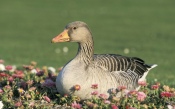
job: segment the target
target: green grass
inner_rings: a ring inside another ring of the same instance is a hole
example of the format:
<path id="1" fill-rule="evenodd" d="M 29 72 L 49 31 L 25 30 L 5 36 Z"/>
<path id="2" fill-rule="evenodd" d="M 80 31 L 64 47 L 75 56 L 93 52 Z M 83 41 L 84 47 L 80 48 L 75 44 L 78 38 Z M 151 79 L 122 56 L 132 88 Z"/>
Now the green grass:
<path id="1" fill-rule="evenodd" d="M 37 61 L 39 66 L 47 65 L 48 66 L 60 67 L 75 56 L 77 51 L 77 47 L 76 43 L 69 43 L 51 44 L 50 42 L 53 37 L 61 32 L 66 24 L 73 21 L 80 20 L 87 23 L 92 31 L 94 37 L 95 47 L 95 53 L 101 54 L 102 53 L 115 53 L 130 56 L 136 56 L 142 58 L 148 63 L 152 64 L 157 63 L 159 66 L 150 72 L 148 76 L 149 81 L 155 78 L 169 84 L 175 84 L 174 76 L 175 68 L 174 58 L 175 54 L 174 44 L 175 34 L 174 26 L 175 22 L 175 9 L 174 5 L 175 1 L 171 0 L 166 1 L 162 0 L 156 0 L 154 1 L 150 0 L 144 1 L 136 0 L 106 1 L 96 0 L 82 1 L 78 0 L 70 1 L 56 0 L 50 1 L 46 0 L 28 1 L 17 0 L 15 1 L 10 1 L 0 1 L 0 59 L 3 59 L 7 62 L 4 64 L 14 64 L 20 66 L 24 64 L 28 64 L 31 60 Z M 69 51 L 66 55 L 62 52 L 58 54 L 54 51 L 57 49 L 61 49 L 65 46 L 69 48 Z M 127 47 L 130 51 L 129 54 L 124 54 L 123 50 Z"/>

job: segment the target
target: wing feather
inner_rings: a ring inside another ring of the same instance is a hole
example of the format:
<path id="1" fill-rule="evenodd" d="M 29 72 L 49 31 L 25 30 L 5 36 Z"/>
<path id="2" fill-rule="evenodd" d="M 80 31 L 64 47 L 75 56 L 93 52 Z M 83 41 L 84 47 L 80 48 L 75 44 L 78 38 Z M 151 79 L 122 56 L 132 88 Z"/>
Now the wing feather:
<path id="1" fill-rule="evenodd" d="M 128 70 L 128 69 L 133 72 L 134 72 L 140 77 L 142 77 L 145 72 L 149 70 L 148 69 L 152 66 L 150 66 L 146 64 L 145 63 L 142 59 L 135 57 L 127 57 L 119 55 L 111 54 L 103 54 L 105 55 L 101 54 L 103 55 L 94 55 L 94 61 L 96 64 L 97 65 L 101 66 L 105 68 L 110 72 L 117 71 L 123 71 L 127 72 Z"/>

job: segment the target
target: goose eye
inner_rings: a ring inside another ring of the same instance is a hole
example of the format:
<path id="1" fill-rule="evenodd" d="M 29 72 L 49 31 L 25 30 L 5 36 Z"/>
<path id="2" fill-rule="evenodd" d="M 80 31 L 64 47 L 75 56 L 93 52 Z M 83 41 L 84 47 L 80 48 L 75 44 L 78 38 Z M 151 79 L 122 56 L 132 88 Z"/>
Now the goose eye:
<path id="1" fill-rule="evenodd" d="M 74 30 L 78 28 L 77 27 L 73 27 Z"/>

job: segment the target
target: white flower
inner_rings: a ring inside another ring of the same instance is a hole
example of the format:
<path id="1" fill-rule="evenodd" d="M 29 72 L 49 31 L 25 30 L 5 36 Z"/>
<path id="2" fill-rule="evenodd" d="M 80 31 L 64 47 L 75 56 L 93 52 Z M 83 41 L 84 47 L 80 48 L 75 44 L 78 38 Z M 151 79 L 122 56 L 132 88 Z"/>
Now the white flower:
<path id="1" fill-rule="evenodd" d="M 37 70 L 36 69 L 32 69 L 31 72 L 31 73 L 36 74 L 37 72 Z"/>
<path id="2" fill-rule="evenodd" d="M 48 70 L 52 72 L 53 73 L 57 72 L 56 71 L 56 69 L 52 67 L 48 67 Z"/>
<path id="3" fill-rule="evenodd" d="M 5 66 L 2 64 L 0 64 L 0 71 L 4 71 L 5 70 Z"/>
<path id="4" fill-rule="evenodd" d="M 14 72 L 16 70 L 16 66 L 14 65 L 13 65 L 11 70 L 9 71 Z"/>
<path id="5" fill-rule="evenodd" d="M 167 105 L 168 109 L 175 109 L 175 106 Z"/>
<path id="6" fill-rule="evenodd" d="M 3 104 L 1 100 L 0 102 L 0 109 L 4 108 L 3 107 Z"/>

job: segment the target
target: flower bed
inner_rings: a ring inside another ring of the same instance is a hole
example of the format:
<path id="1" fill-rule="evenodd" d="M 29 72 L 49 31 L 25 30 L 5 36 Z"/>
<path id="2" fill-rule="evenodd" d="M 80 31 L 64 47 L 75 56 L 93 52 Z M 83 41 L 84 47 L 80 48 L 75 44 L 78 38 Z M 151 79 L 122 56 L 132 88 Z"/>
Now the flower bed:
<path id="1" fill-rule="evenodd" d="M 92 89 L 94 90 L 91 94 L 93 99 L 87 100 L 82 101 L 79 97 L 72 95 L 67 95 L 61 96 L 57 91 L 55 85 L 56 74 L 57 75 L 56 70 L 52 67 L 48 67 L 38 68 L 36 62 L 33 62 L 29 65 L 25 65 L 21 68 L 17 68 L 13 66 L 9 65 L 4 66 L 4 61 L 0 59 L 0 109 L 2 108 L 6 109 L 7 108 L 23 108 L 27 107 L 32 109 L 43 108 L 62 108 L 60 107 L 69 108 L 75 108 L 79 109 L 82 108 L 87 109 L 92 108 L 109 109 L 107 108 L 116 109 L 166 109 L 164 108 L 175 109 L 175 88 L 171 88 L 167 85 L 163 85 L 157 82 L 150 84 L 143 81 L 139 81 L 140 89 L 139 91 L 131 90 L 133 91 L 128 91 L 125 86 L 121 86 L 115 89 L 111 89 L 111 94 L 109 98 L 104 94 L 98 93 L 98 84 L 92 84 Z M 74 88 L 76 92 L 77 91 L 81 90 L 81 86 L 75 84 Z M 120 92 L 122 96 L 121 98 L 117 98 L 115 95 Z M 60 68 L 59 70 L 57 72 L 59 72 Z"/>

